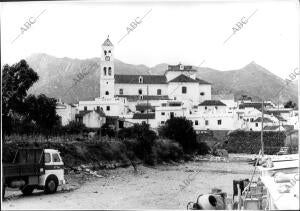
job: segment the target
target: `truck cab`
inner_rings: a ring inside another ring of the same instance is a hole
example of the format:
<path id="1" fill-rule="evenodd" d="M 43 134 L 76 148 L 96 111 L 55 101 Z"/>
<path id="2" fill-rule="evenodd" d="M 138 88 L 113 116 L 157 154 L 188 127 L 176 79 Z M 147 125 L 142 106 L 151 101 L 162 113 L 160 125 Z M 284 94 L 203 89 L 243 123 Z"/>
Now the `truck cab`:
<path id="1" fill-rule="evenodd" d="M 64 173 L 64 164 L 59 151 L 54 149 L 28 148 L 30 149 L 18 149 L 12 162 L 13 163 L 3 164 L 3 196 L 4 197 L 6 187 L 17 188 L 21 190 L 24 195 L 30 195 L 34 189 L 43 190 L 46 194 L 56 193 L 58 186 L 65 184 Z"/>

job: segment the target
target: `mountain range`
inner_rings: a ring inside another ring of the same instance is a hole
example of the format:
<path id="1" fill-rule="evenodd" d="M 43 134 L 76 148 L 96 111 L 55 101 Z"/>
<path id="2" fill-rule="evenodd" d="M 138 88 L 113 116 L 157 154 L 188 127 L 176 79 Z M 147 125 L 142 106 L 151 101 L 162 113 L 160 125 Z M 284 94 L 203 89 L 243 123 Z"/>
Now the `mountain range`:
<path id="1" fill-rule="evenodd" d="M 30 89 L 28 93 L 37 94 L 43 93 L 50 97 L 59 98 L 68 103 L 75 103 L 81 100 L 92 100 L 99 96 L 99 82 L 100 72 L 98 71 L 100 66 L 100 58 L 93 58 L 84 60 L 67 58 L 58 58 L 45 54 L 34 54 L 25 59 L 28 63 L 38 74 L 40 78 Z M 285 80 L 277 76 L 265 68 L 253 62 L 239 69 L 227 71 L 222 71 L 206 67 L 194 67 L 197 71 L 197 77 L 212 83 L 212 94 L 233 94 L 237 100 L 241 95 L 246 95 L 250 96 L 255 100 L 271 100 L 275 103 L 279 101 L 282 103 L 291 100 L 298 103 L 298 88 L 297 79 L 287 85 Z M 128 64 L 116 59 L 115 60 L 115 74 L 129 74 L 146 75 L 150 74 L 161 75 L 167 70 L 168 64 L 162 63 L 150 68 L 145 65 L 138 65 Z M 282 89 L 280 96 L 277 93 Z M 81 76 L 77 75 L 81 72 Z"/>

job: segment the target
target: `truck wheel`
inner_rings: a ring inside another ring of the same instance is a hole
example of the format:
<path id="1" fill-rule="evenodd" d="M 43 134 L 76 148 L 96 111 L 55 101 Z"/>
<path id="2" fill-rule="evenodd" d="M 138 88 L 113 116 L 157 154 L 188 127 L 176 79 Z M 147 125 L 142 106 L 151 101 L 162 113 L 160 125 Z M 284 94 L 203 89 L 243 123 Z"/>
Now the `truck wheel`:
<path id="1" fill-rule="evenodd" d="M 32 186 L 27 185 L 27 186 L 21 188 L 21 193 L 22 191 L 23 195 L 27 195 L 25 196 L 30 195 L 31 195 L 34 189 L 34 187 Z"/>
<path id="2" fill-rule="evenodd" d="M 58 184 L 58 180 L 56 176 L 52 175 L 50 175 L 47 179 L 45 183 L 45 193 L 47 194 L 51 194 L 56 192 L 57 190 Z"/>

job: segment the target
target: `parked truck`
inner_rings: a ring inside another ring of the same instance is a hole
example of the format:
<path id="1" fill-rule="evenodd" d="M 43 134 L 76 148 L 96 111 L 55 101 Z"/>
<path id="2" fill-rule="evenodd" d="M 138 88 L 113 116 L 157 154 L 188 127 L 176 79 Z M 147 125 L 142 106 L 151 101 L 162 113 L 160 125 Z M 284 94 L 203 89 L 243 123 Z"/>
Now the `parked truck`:
<path id="1" fill-rule="evenodd" d="M 48 194 L 55 193 L 59 185 L 65 184 L 64 175 L 64 164 L 58 150 L 52 149 L 30 148 L 25 148 L 21 149 L 18 149 L 16 153 L 12 162 L 3 164 L 2 191 L 2 197 L 4 197 L 6 187 L 15 188 L 19 188 L 24 195 L 31 195 L 34 189 L 43 190 Z"/>

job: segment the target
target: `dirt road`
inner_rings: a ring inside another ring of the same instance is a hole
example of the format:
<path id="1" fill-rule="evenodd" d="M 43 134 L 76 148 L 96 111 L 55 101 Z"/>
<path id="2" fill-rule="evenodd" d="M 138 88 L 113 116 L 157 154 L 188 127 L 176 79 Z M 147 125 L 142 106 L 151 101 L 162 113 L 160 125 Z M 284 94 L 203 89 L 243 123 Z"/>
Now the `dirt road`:
<path id="1" fill-rule="evenodd" d="M 232 179 L 250 178 L 254 167 L 244 162 L 232 162 L 228 163 L 220 162 L 188 162 L 188 163 L 177 165 L 160 165 L 153 168 L 142 166 L 138 166 L 139 173 L 134 173 L 133 168 L 131 167 L 99 172 L 106 177 L 102 178 L 96 178 L 88 181 L 77 190 L 70 192 L 61 192 L 51 195 L 45 195 L 41 192 L 36 192 L 31 196 L 23 197 L 21 194 L 11 199 L 6 199 L 2 205 L 3 209 L 155 209 L 186 209 L 186 204 L 190 201 L 195 201 L 197 197 L 200 193 L 209 193 L 211 189 L 216 187 L 226 191 L 230 197 L 232 193 Z M 189 185 L 184 184 L 184 180 L 189 178 L 193 179 Z"/>

